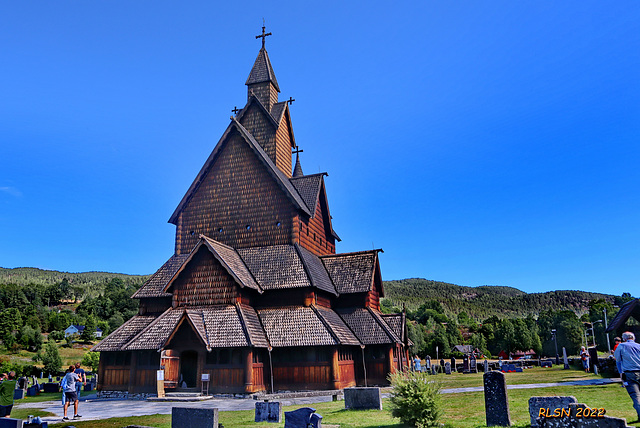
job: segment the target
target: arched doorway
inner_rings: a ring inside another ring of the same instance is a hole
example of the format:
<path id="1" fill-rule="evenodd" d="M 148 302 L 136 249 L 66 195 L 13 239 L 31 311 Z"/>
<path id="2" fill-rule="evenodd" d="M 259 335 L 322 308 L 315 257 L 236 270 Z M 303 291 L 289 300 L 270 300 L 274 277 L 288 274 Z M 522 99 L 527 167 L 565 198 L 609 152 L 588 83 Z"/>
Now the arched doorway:
<path id="1" fill-rule="evenodd" d="M 197 385 L 197 374 L 198 352 L 190 350 L 182 352 L 180 358 L 180 372 L 182 379 L 186 384 L 188 388 L 195 388 Z"/>

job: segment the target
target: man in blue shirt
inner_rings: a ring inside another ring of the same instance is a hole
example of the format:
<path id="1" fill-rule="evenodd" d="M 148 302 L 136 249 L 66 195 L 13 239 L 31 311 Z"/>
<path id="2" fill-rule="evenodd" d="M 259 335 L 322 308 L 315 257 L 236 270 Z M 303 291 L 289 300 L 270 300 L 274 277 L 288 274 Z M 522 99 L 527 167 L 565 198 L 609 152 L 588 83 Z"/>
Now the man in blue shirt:
<path id="1" fill-rule="evenodd" d="M 633 402 L 633 404 L 638 416 L 638 421 L 640 421 L 640 344 L 635 342 L 635 335 L 629 331 L 622 334 L 622 341 L 616 349 L 614 354 L 618 371 L 621 375 L 624 385 Z"/>

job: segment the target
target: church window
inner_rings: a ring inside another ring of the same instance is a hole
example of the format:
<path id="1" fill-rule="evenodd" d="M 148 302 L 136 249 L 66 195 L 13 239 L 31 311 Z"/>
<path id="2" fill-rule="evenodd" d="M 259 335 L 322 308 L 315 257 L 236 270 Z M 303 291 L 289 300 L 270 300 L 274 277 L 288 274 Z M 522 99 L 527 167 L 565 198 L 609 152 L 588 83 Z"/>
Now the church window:
<path id="1" fill-rule="evenodd" d="M 196 235 L 195 234 L 195 230 L 194 232 L 193 230 L 188 233 L 192 236 Z"/>
<path id="2" fill-rule="evenodd" d="M 313 240 L 315 243 L 316 239 L 316 233 L 314 233 L 313 236 Z"/>
<path id="3" fill-rule="evenodd" d="M 276 225 L 276 227 L 281 227 L 281 222 L 277 222 Z"/>
<path id="4" fill-rule="evenodd" d="M 222 229 L 221 227 L 217 229 L 218 234 L 219 233 L 222 233 L 223 231 L 223 227 Z"/>
<path id="5" fill-rule="evenodd" d="M 246 228 L 247 231 L 250 231 L 251 230 L 251 226 L 249 225 L 247 225 Z"/>

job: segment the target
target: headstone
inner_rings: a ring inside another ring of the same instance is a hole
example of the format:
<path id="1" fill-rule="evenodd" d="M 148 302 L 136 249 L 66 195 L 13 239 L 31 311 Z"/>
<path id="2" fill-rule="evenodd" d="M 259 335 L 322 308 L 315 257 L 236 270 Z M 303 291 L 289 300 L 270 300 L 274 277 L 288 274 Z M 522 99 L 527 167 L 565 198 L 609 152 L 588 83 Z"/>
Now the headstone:
<path id="1" fill-rule="evenodd" d="M 451 364 L 448 362 L 446 362 L 444 368 L 445 366 L 445 374 L 450 375 L 451 375 L 452 371 L 451 370 Z"/>
<path id="2" fill-rule="evenodd" d="M 566 348 L 564 346 L 563 349 L 563 358 L 564 368 L 565 370 L 570 368 L 567 356 Z"/>
<path id="3" fill-rule="evenodd" d="M 592 347 L 588 348 L 589 357 L 590 361 L 589 360 L 590 366 L 591 368 L 595 368 L 599 363 L 596 347 Z"/>
<path id="4" fill-rule="evenodd" d="M 437 369 L 436 365 L 432 365 L 431 368 L 431 373 L 432 375 L 436 375 L 437 373 Z"/>
<path id="5" fill-rule="evenodd" d="M 540 367 L 545 368 L 552 368 L 552 361 L 547 359 L 540 362 Z"/>
<path id="6" fill-rule="evenodd" d="M 356 409 L 360 410 L 363 409 L 373 409 L 382 410 L 382 401 L 381 392 L 379 387 L 353 387 L 351 388 L 345 388 L 344 391 L 345 409 L 349 410 Z"/>
<path id="7" fill-rule="evenodd" d="M 505 375 L 501 372 L 497 371 L 491 371 L 483 374 L 486 420 L 487 426 L 510 426 L 510 418 L 507 394 L 507 388 Z"/>
<path id="8" fill-rule="evenodd" d="M 431 360 L 430 356 L 427 356 L 425 363 L 425 365 L 428 371 L 429 370 L 431 369 Z"/>
<path id="9" fill-rule="evenodd" d="M 13 395 L 14 400 L 19 400 L 24 398 L 25 394 L 25 390 L 23 389 L 15 389 L 14 392 L 14 397 Z"/>
<path id="10" fill-rule="evenodd" d="M 543 413 L 544 412 L 554 413 L 555 409 L 568 409 L 570 403 L 577 403 L 576 397 L 571 396 L 534 396 L 529 399 L 529 409 L 531 424 L 532 428 L 538 426 L 536 419 L 541 416 L 541 408 Z"/>
<path id="11" fill-rule="evenodd" d="M 282 411 L 282 404 L 279 402 L 256 402 L 255 407 L 255 422 L 281 423 Z"/>
<path id="12" fill-rule="evenodd" d="M 23 421 L 20 419 L 6 418 L 2 417 L 1 419 L 0 417 L 0 428 L 23 428 Z"/>
<path id="13" fill-rule="evenodd" d="M 307 407 L 284 413 L 285 417 L 285 423 L 284 428 L 308 428 L 312 414 L 315 413 L 315 409 Z"/>
<path id="14" fill-rule="evenodd" d="M 536 421 L 538 428 L 563 428 L 567 427 L 578 428 L 590 428 L 594 427 L 603 428 L 629 428 L 625 419 L 612 417 L 605 415 L 597 418 L 587 417 L 577 417 L 578 409 L 584 409 L 579 412 L 584 415 L 584 411 L 588 406 L 581 403 L 570 403 L 565 411 L 561 413 L 559 418 L 550 411 L 548 415 L 538 417 Z"/>
<path id="15" fill-rule="evenodd" d="M 36 396 L 38 393 L 38 387 L 37 385 L 33 385 L 27 389 L 27 396 Z"/>
<path id="16" fill-rule="evenodd" d="M 322 423 L 321 425 L 322 417 L 322 416 L 316 413 L 315 413 L 311 415 L 310 421 L 310 425 L 314 428 L 322 428 Z"/>
<path id="17" fill-rule="evenodd" d="M 454 373 L 456 370 L 456 359 L 457 358 L 453 357 L 451 359 L 451 369 Z"/>
<path id="18" fill-rule="evenodd" d="M 46 393 L 54 393 L 59 392 L 60 388 L 58 383 L 45 383 L 43 386 L 43 391 Z"/>
<path id="19" fill-rule="evenodd" d="M 444 368 L 445 362 L 444 358 L 443 358 L 441 359 L 440 360 L 440 364 L 441 370 Z"/>
<path id="20" fill-rule="evenodd" d="M 475 357 L 472 357 L 470 360 L 470 370 L 472 373 L 476 373 L 478 372 L 477 367 L 477 361 Z"/>
<path id="21" fill-rule="evenodd" d="M 171 428 L 189 428 L 193 427 L 212 428 L 218 428 L 218 409 L 216 408 L 209 409 L 201 408 L 195 408 L 173 407 L 172 409 Z"/>
<path id="22" fill-rule="evenodd" d="M 484 373 L 487 373 L 489 370 L 489 365 L 488 360 L 485 359 L 484 362 Z"/>
<path id="23" fill-rule="evenodd" d="M 468 356 L 465 355 L 463 358 L 463 371 L 464 373 L 468 373 L 470 369 L 469 363 L 469 359 Z"/>

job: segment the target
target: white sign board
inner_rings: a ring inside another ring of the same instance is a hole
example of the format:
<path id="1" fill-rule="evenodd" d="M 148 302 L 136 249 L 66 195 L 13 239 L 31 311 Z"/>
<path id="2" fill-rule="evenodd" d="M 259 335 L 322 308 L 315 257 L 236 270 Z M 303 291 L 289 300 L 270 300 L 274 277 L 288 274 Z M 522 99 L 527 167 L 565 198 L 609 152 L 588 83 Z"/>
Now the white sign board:
<path id="1" fill-rule="evenodd" d="M 164 370 L 157 370 L 157 381 L 164 381 Z"/>
<path id="2" fill-rule="evenodd" d="M 201 375 L 201 379 L 202 381 L 206 381 L 208 382 L 210 378 L 209 379 L 209 375 L 208 373 L 204 373 Z"/>

